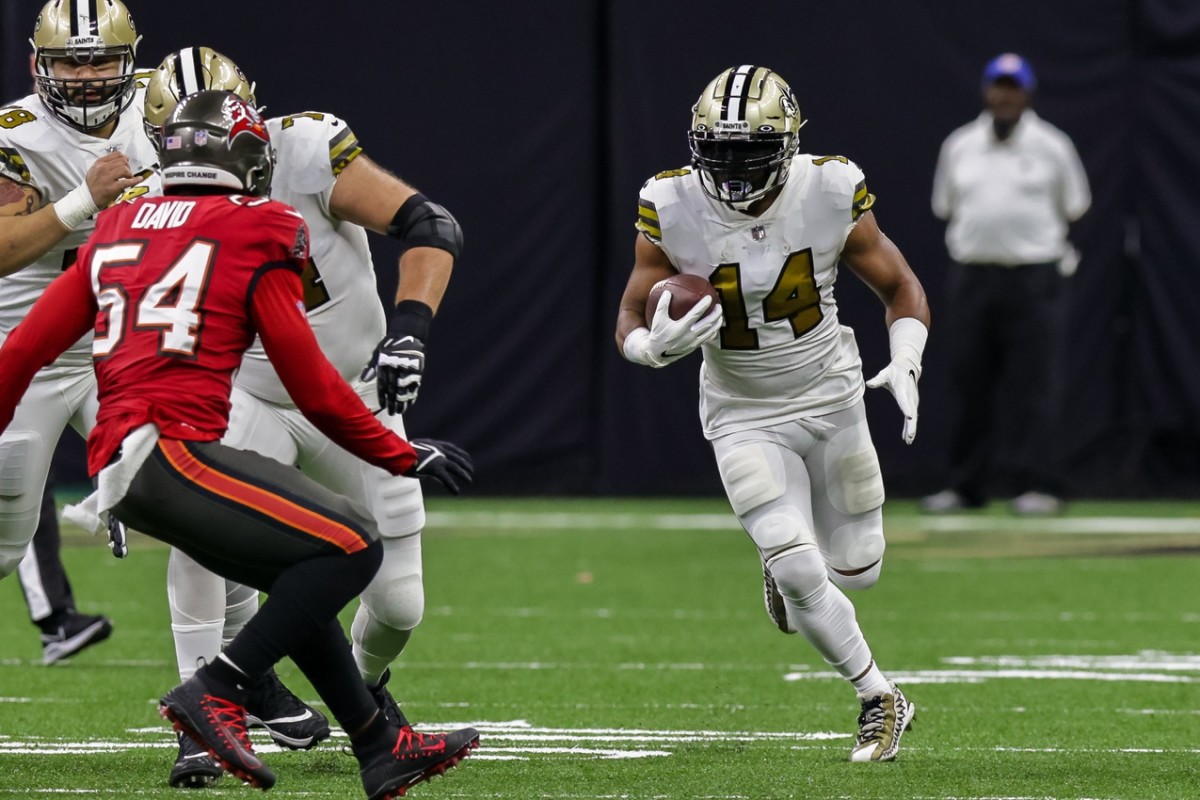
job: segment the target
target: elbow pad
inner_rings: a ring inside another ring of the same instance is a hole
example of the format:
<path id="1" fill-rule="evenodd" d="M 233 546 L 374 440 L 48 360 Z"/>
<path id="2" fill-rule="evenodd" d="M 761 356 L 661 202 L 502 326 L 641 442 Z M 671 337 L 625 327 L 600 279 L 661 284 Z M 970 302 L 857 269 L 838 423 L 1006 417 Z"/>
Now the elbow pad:
<path id="1" fill-rule="evenodd" d="M 404 202 L 397 211 L 387 229 L 388 235 L 401 241 L 408 248 L 422 246 L 443 249 L 457 259 L 461 251 L 463 240 L 461 228 L 456 219 L 442 206 L 417 193 Z"/>

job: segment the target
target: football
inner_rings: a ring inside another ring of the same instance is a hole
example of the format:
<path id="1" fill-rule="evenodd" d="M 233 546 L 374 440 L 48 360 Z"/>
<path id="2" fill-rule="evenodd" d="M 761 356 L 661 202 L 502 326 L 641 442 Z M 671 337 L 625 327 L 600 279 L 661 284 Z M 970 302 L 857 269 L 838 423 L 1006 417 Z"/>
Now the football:
<path id="1" fill-rule="evenodd" d="M 663 291 L 669 289 L 671 297 L 668 312 L 671 319 L 678 320 L 690 310 L 705 296 L 712 297 L 714 305 L 719 302 L 719 295 L 714 287 L 707 279 L 697 275 L 681 273 L 662 280 L 653 285 L 648 297 L 645 315 L 648 323 L 652 321 Z"/>

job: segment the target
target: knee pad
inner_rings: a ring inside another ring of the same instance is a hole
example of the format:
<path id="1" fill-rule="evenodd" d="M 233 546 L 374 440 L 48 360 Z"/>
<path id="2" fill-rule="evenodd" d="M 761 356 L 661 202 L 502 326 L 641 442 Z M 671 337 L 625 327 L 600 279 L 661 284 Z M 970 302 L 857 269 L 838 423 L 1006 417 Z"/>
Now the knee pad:
<path id="1" fill-rule="evenodd" d="M 19 565 L 22 561 L 28 551 L 28 544 L 21 546 L 14 544 L 0 543 L 0 579 L 6 578 L 17 571 Z"/>
<path id="2" fill-rule="evenodd" d="M 419 480 L 395 476 L 388 476 L 376 485 L 372 508 L 381 536 L 385 538 L 408 536 L 420 532 L 425 527 L 425 513 Z"/>
<path id="3" fill-rule="evenodd" d="M 864 590 L 873 587 L 881 574 L 882 560 L 879 560 L 863 572 L 853 575 L 846 575 L 839 572 L 831 566 L 827 569 L 830 581 L 840 588 L 848 590 Z"/>
<path id="4" fill-rule="evenodd" d="M 718 469 L 733 511 L 739 517 L 758 507 L 782 496 L 784 492 L 783 482 L 777 475 L 782 476 L 782 467 L 777 472 L 773 470 L 769 454 L 764 446 L 756 442 L 738 445 L 718 458 Z"/>
<path id="5" fill-rule="evenodd" d="M 802 607 L 808 598 L 822 590 L 828 582 L 825 563 L 817 547 L 813 545 L 788 549 L 776 557 L 767 560 L 766 565 L 775 581 L 779 593 L 785 598 Z"/>
<path id="6" fill-rule="evenodd" d="M 881 572 L 881 564 L 886 546 L 883 531 L 881 513 L 871 517 L 844 525 L 833 532 L 829 539 L 829 577 L 837 586 L 847 589 L 866 589 L 874 585 Z M 854 572 L 859 570 L 866 570 L 856 575 L 847 575 L 843 572 Z"/>
<path id="7" fill-rule="evenodd" d="M 747 526 L 748 533 L 760 550 L 765 554 L 790 546 L 805 544 L 815 546 L 816 542 L 814 534 L 801 511 L 793 506 L 780 506 L 769 511 Z"/>
<path id="8" fill-rule="evenodd" d="M 422 621 L 424 607 L 424 596 L 419 537 L 414 536 L 395 540 L 383 539 L 383 562 L 375 576 L 361 596 L 361 601 L 375 620 L 388 627 L 398 630 L 412 630 Z"/>
<path id="9" fill-rule="evenodd" d="M 30 431 L 12 431 L 0 437 L 0 579 L 14 573 L 25 555 L 39 522 L 42 502 L 42 490 L 36 483 L 33 454 L 42 437 L 37 433 Z"/>
<path id="10" fill-rule="evenodd" d="M 864 422 L 837 433 L 829 442 L 826 466 L 826 477 L 830 498 L 835 508 L 845 514 L 861 514 L 882 506 L 885 498 L 885 493 L 877 455 Z"/>
<path id="11" fill-rule="evenodd" d="M 37 494 L 36 501 L 39 506 L 41 501 L 40 492 L 34 492 L 31 461 L 33 452 L 41 438 L 38 433 L 30 431 L 14 431 L 5 434 L 0 440 L 0 501 L 14 501 L 23 496 L 30 496 Z"/>

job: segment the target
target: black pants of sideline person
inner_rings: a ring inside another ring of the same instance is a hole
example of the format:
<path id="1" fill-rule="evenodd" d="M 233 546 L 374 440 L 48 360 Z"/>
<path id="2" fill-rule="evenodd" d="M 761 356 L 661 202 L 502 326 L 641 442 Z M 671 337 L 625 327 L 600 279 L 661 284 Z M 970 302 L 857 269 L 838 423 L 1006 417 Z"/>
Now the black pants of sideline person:
<path id="1" fill-rule="evenodd" d="M 1057 416 L 1056 356 L 1060 341 L 1060 291 L 1062 279 L 1054 262 L 1013 266 L 953 263 L 950 267 L 947 286 L 947 300 L 940 327 L 950 344 L 951 380 L 958 413 L 951 429 L 949 453 L 949 485 L 973 506 L 986 502 L 990 477 L 1004 478 L 1013 495 L 1032 490 L 1057 495 L 1062 493 L 1056 432 Z"/>
<path id="2" fill-rule="evenodd" d="M 50 474 L 44 488 L 39 522 L 32 540 L 33 550 L 27 557 L 33 559 L 33 563 L 18 571 L 18 576 L 29 611 L 31 621 L 48 632 L 54 629 L 75 607 L 73 592 L 61 559 L 61 538 L 53 489 L 53 475 Z"/>

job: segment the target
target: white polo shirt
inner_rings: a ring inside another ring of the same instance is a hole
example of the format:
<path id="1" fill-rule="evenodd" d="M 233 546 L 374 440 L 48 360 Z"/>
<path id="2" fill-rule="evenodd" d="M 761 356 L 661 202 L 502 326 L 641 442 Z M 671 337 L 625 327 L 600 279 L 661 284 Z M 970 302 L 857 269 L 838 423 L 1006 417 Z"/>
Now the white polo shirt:
<path id="1" fill-rule="evenodd" d="M 1081 217 L 1092 202 L 1087 178 L 1077 152 L 1068 136 L 1027 109 L 1008 138 L 1002 142 L 995 137 L 991 114 L 985 111 L 976 120 L 954 131 L 943 144 L 935 173 L 932 202 L 934 214 L 947 221 L 946 242 L 950 257 L 961 263 L 990 263 L 1010 266 L 1057 261 L 1067 252 L 1068 223 Z"/>

